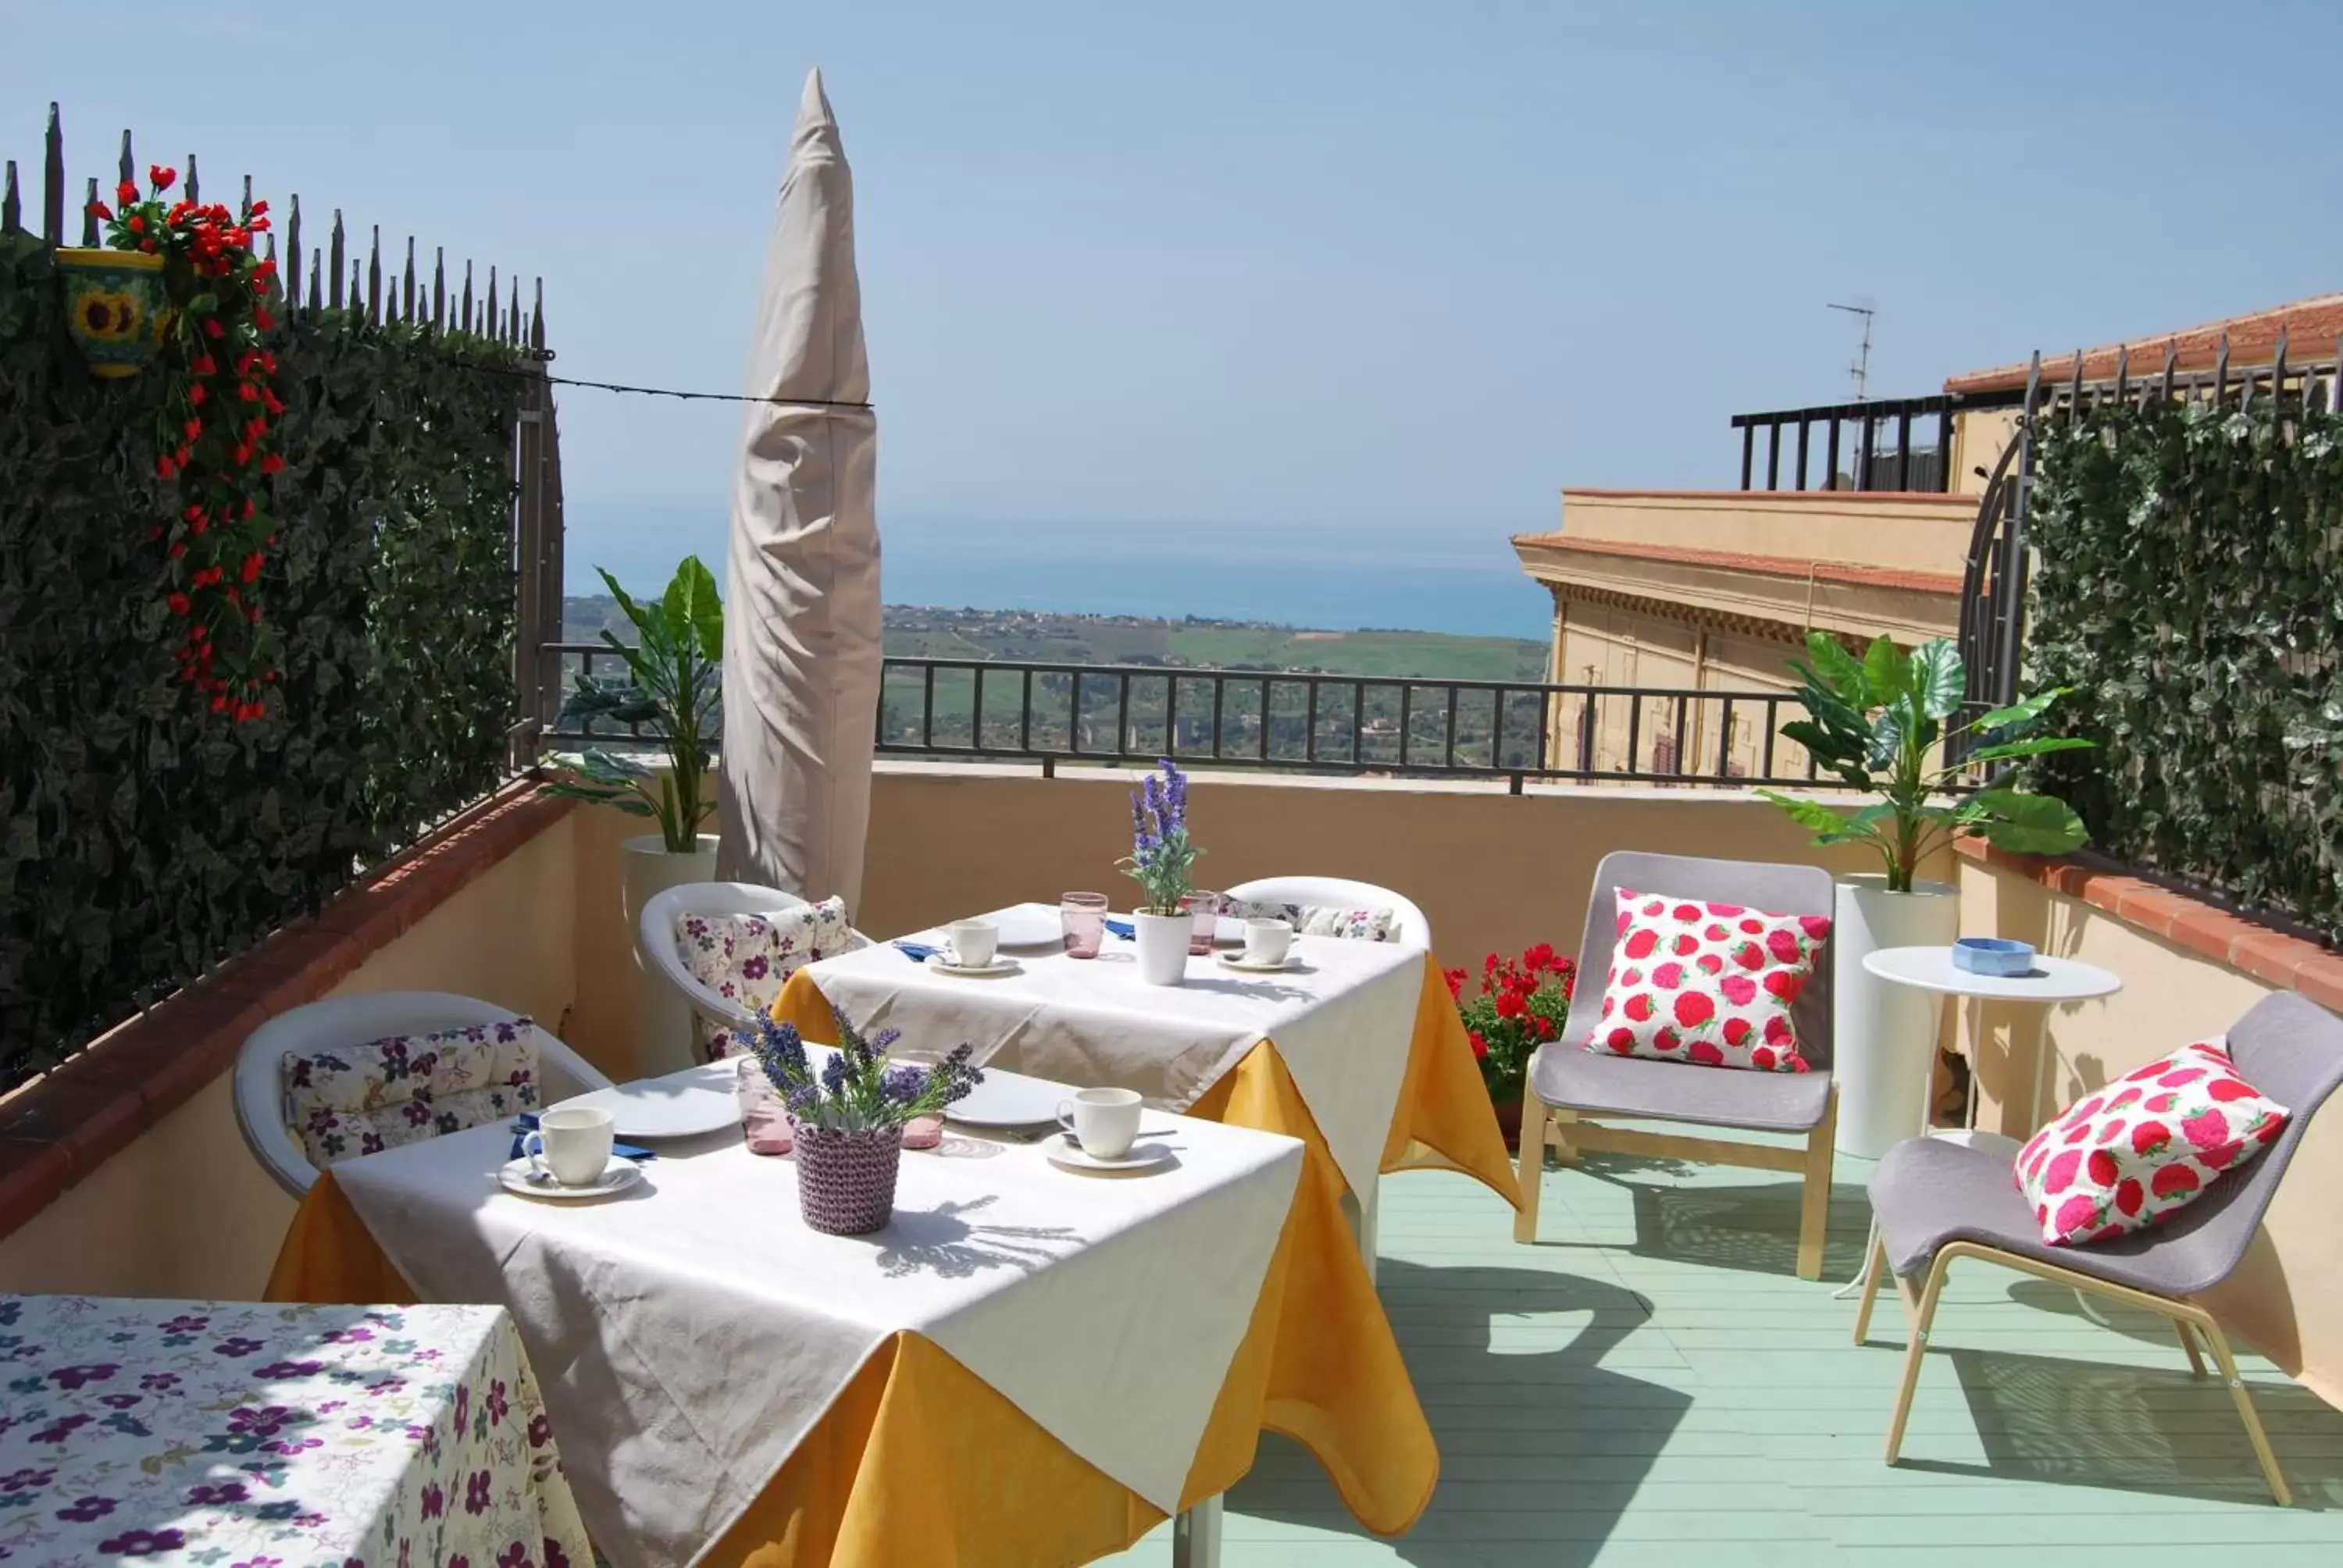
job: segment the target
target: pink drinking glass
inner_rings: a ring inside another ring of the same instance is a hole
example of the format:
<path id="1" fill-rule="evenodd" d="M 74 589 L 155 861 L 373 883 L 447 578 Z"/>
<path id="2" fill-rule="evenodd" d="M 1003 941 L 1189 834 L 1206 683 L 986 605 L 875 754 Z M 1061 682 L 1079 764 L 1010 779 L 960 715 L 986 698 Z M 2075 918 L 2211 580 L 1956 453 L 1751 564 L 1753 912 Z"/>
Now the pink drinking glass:
<path id="1" fill-rule="evenodd" d="M 1110 904 L 1106 895 L 1091 892 L 1067 892 L 1061 897 L 1061 912 L 1064 950 L 1070 958 L 1086 960 L 1097 958 L 1103 940 L 1105 917 Z"/>
<path id="2" fill-rule="evenodd" d="M 1190 949 L 1191 955 L 1208 956 L 1213 951 L 1220 905 L 1220 894 L 1200 889 L 1182 896 L 1180 906 L 1182 910 L 1192 913 L 1194 919 Z"/>

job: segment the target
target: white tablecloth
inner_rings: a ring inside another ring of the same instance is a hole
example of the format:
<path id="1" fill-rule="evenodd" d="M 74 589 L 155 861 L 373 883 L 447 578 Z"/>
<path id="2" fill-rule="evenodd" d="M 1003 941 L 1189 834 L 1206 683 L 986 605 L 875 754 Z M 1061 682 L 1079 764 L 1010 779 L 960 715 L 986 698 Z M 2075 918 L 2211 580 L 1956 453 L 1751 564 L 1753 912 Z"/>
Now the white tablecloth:
<path id="1" fill-rule="evenodd" d="M 588 1568 L 591 1554 L 513 1321 L 490 1306 L 359 1307 L 5 1296 L 0 1307 L 0 1558 L 37 1568 L 133 1558 L 160 1564 L 397 1564 L 418 1568 L 508 1563 Z"/>
<path id="2" fill-rule="evenodd" d="M 980 1063 L 1080 1085 L 1133 1088 L 1157 1108 L 1183 1111 L 1264 1039 L 1272 1039 L 1353 1192 L 1372 1191 L 1404 1077 L 1425 970 L 1422 947 L 1326 937 L 1296 938 L 1294 968 L 1282 974 L 1244 974 L 1207 957 L 1191 957 L 1182 987 L 1151 987 L 1138 979 L 1134 944 L 1109 936 L 1097 960 L 1077 960 L 1058 952 L 1016 951 L 1020 971 L 999 979 L 967 979 L 935 973 L 885 942 L 811 965 L 802 972 L 860 1028 L 900 1028 L 905 1038 L 896 1050 L 926 1057 L 970 1042 Z M 930 930 L 913 940 L 940 945 L 942 935 Z"/>
<path id="3" fill-rule="evenodd" d="M 1177 1163 L 1148 1177 L 1091 1178 L 1058 1170 L 1040 1145 L 982 1144 L 954 1137 L 940 1153 L 904 1155 L 893 1223 L 869 1238 L 824 1237 L 801 1224 L 792 1161 L 749 1154 L 735 1132 L 670 1148 L 630 1194 L 578 1207 L 516 1198 L 493 1181 L 511 1139 L 501 1127 L 458 1133 L 337 1165 L 334 1175 L 388 1258 L 425 1298 L 508 1302 L 544 1388 L 578 1500 L 597 1542 L 623 1563 L 686 1563 L 716 1540 L 756 1496 L 873 1350 L 899 1330 L 923 1332 L 1084 1460 L 1170 1513 L 1260 1292 L 1298 1181 L 1302 1148 L 1292 1140 L 1153 1112 L 1144 1125 L 1172 1128 Z M 733 1067 L 722 1063 L 678 1075 L 729 1089 Z"/>

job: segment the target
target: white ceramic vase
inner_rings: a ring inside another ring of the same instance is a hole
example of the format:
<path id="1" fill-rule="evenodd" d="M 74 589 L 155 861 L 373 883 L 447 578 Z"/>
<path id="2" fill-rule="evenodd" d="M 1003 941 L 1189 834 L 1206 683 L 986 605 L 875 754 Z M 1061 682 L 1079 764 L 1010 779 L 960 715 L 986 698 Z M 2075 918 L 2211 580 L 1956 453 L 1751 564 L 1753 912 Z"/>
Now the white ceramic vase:
<path id="1" fill-rule="evenodd" d="M 1196 918 L 1186 911 L 1165 915 L 1141 911 L 1133 915 L 1140 975 L 1144 983 L 1160 986 L 1177 986 L 1183 982 Z"/>
<path id="2" fill-rule="evenodd" d="M 1839 877 L 1831 948 L 1834 955 L 1834 1072 L 1839 1093 L 1835 1141 L 1837 1151 L 1875 1160 L 1898 1142 L 1921 1133 L 1926 1123 L 1939 1033 L 1942 999 L 1932 993 L 1883 980 L 1864 968 L 1864 957 L 1877 950 L 1917 945 L 1949 946 L 1959 933 L 1958 890 L 1949 883 L 1916 881 L 1911 893 L 1888 892 L 1884 873 Z"/>
<path id="3" fill-rule="evenodd" d="M 653 1076 L 680 1070 L 697 1063 L 692 1014 L 689 1004 L 645 962 L 640 948 L 639 920 L 643 905 L 655 894 L 679 885 L 714 880 L 719 839 L 714 834 L 697 835 L 698 849 L 687 853 L 669 853 L 659 834 L 628 839 L 621 843 L 622 887 L 626 929 L 635 950 L 635 1068 L 637 1076 Z"/>

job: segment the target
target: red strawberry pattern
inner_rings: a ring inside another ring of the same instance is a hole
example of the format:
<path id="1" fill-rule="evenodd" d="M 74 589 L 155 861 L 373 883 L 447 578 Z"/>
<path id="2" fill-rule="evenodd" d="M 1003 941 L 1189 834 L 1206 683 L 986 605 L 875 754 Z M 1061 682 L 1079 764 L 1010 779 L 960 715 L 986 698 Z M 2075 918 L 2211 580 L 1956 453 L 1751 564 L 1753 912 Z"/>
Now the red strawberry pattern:
<path id="1" fill-rule="evenodd" d="M 1587 1042 L 1590 1050 L 1721 1067 L 1806 1072 L 1788 1011 L 1808 982 L 1831 928 L 1827 917 L 1779 915 L 1722 903 L 1696 903 L 1621 889 L 1617 892 L 1618 939 L 1602 1006 L 1603 1024 Z"/>
<path id="2" fill-rule="evenodd" d="M 2202 1194 L 2222 1173 L 2248 1162 L 2277 1137 L 2291 1115 L 2239 1076 L 2224 1038 L 2197 1041 L 2129 1073 L 2108 1091 L 2093 1094 L 2037 1131 L 2017 1156 L 2014 1176 L 2050 1245 L 2088 1245 L 2160 1223 Z"/>

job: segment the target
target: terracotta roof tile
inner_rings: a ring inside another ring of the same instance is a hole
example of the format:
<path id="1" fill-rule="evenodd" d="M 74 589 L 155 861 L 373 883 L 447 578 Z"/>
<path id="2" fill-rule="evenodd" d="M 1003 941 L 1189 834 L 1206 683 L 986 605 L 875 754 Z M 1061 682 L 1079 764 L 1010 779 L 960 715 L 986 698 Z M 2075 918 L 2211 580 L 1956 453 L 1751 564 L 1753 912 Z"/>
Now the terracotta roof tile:
<path id="1" fill-rule="evenodd" d="M 2177 369 L 2183 372 L 2210 369 L 2216 362 L 2223 335 L 2228 337 L 2231 365 L 2241 367 L 2269 364 L 2281 329 L 2288 337 L 2290 360 L 2331 357 L 2343 329 L 2343 294 L 2328 294 L 2172 332 L 2162 333 L 2084 350 L 2084 376 L 2092 381 L 2114 377 L 2120 350 L 2130 350 L 2132 375 L 2142 377 L 2161 375 L 2167 344 L 2177 349 Z M 2025 387 L 2028 363 L 2017 362 L 1949 377 L 1943 386 L 1947 393 L 1974 393 Z M 2044 357 L 2044 375 L 2064 378 L 2072 376 L 2072 353 L 2061 357 Z"/>

